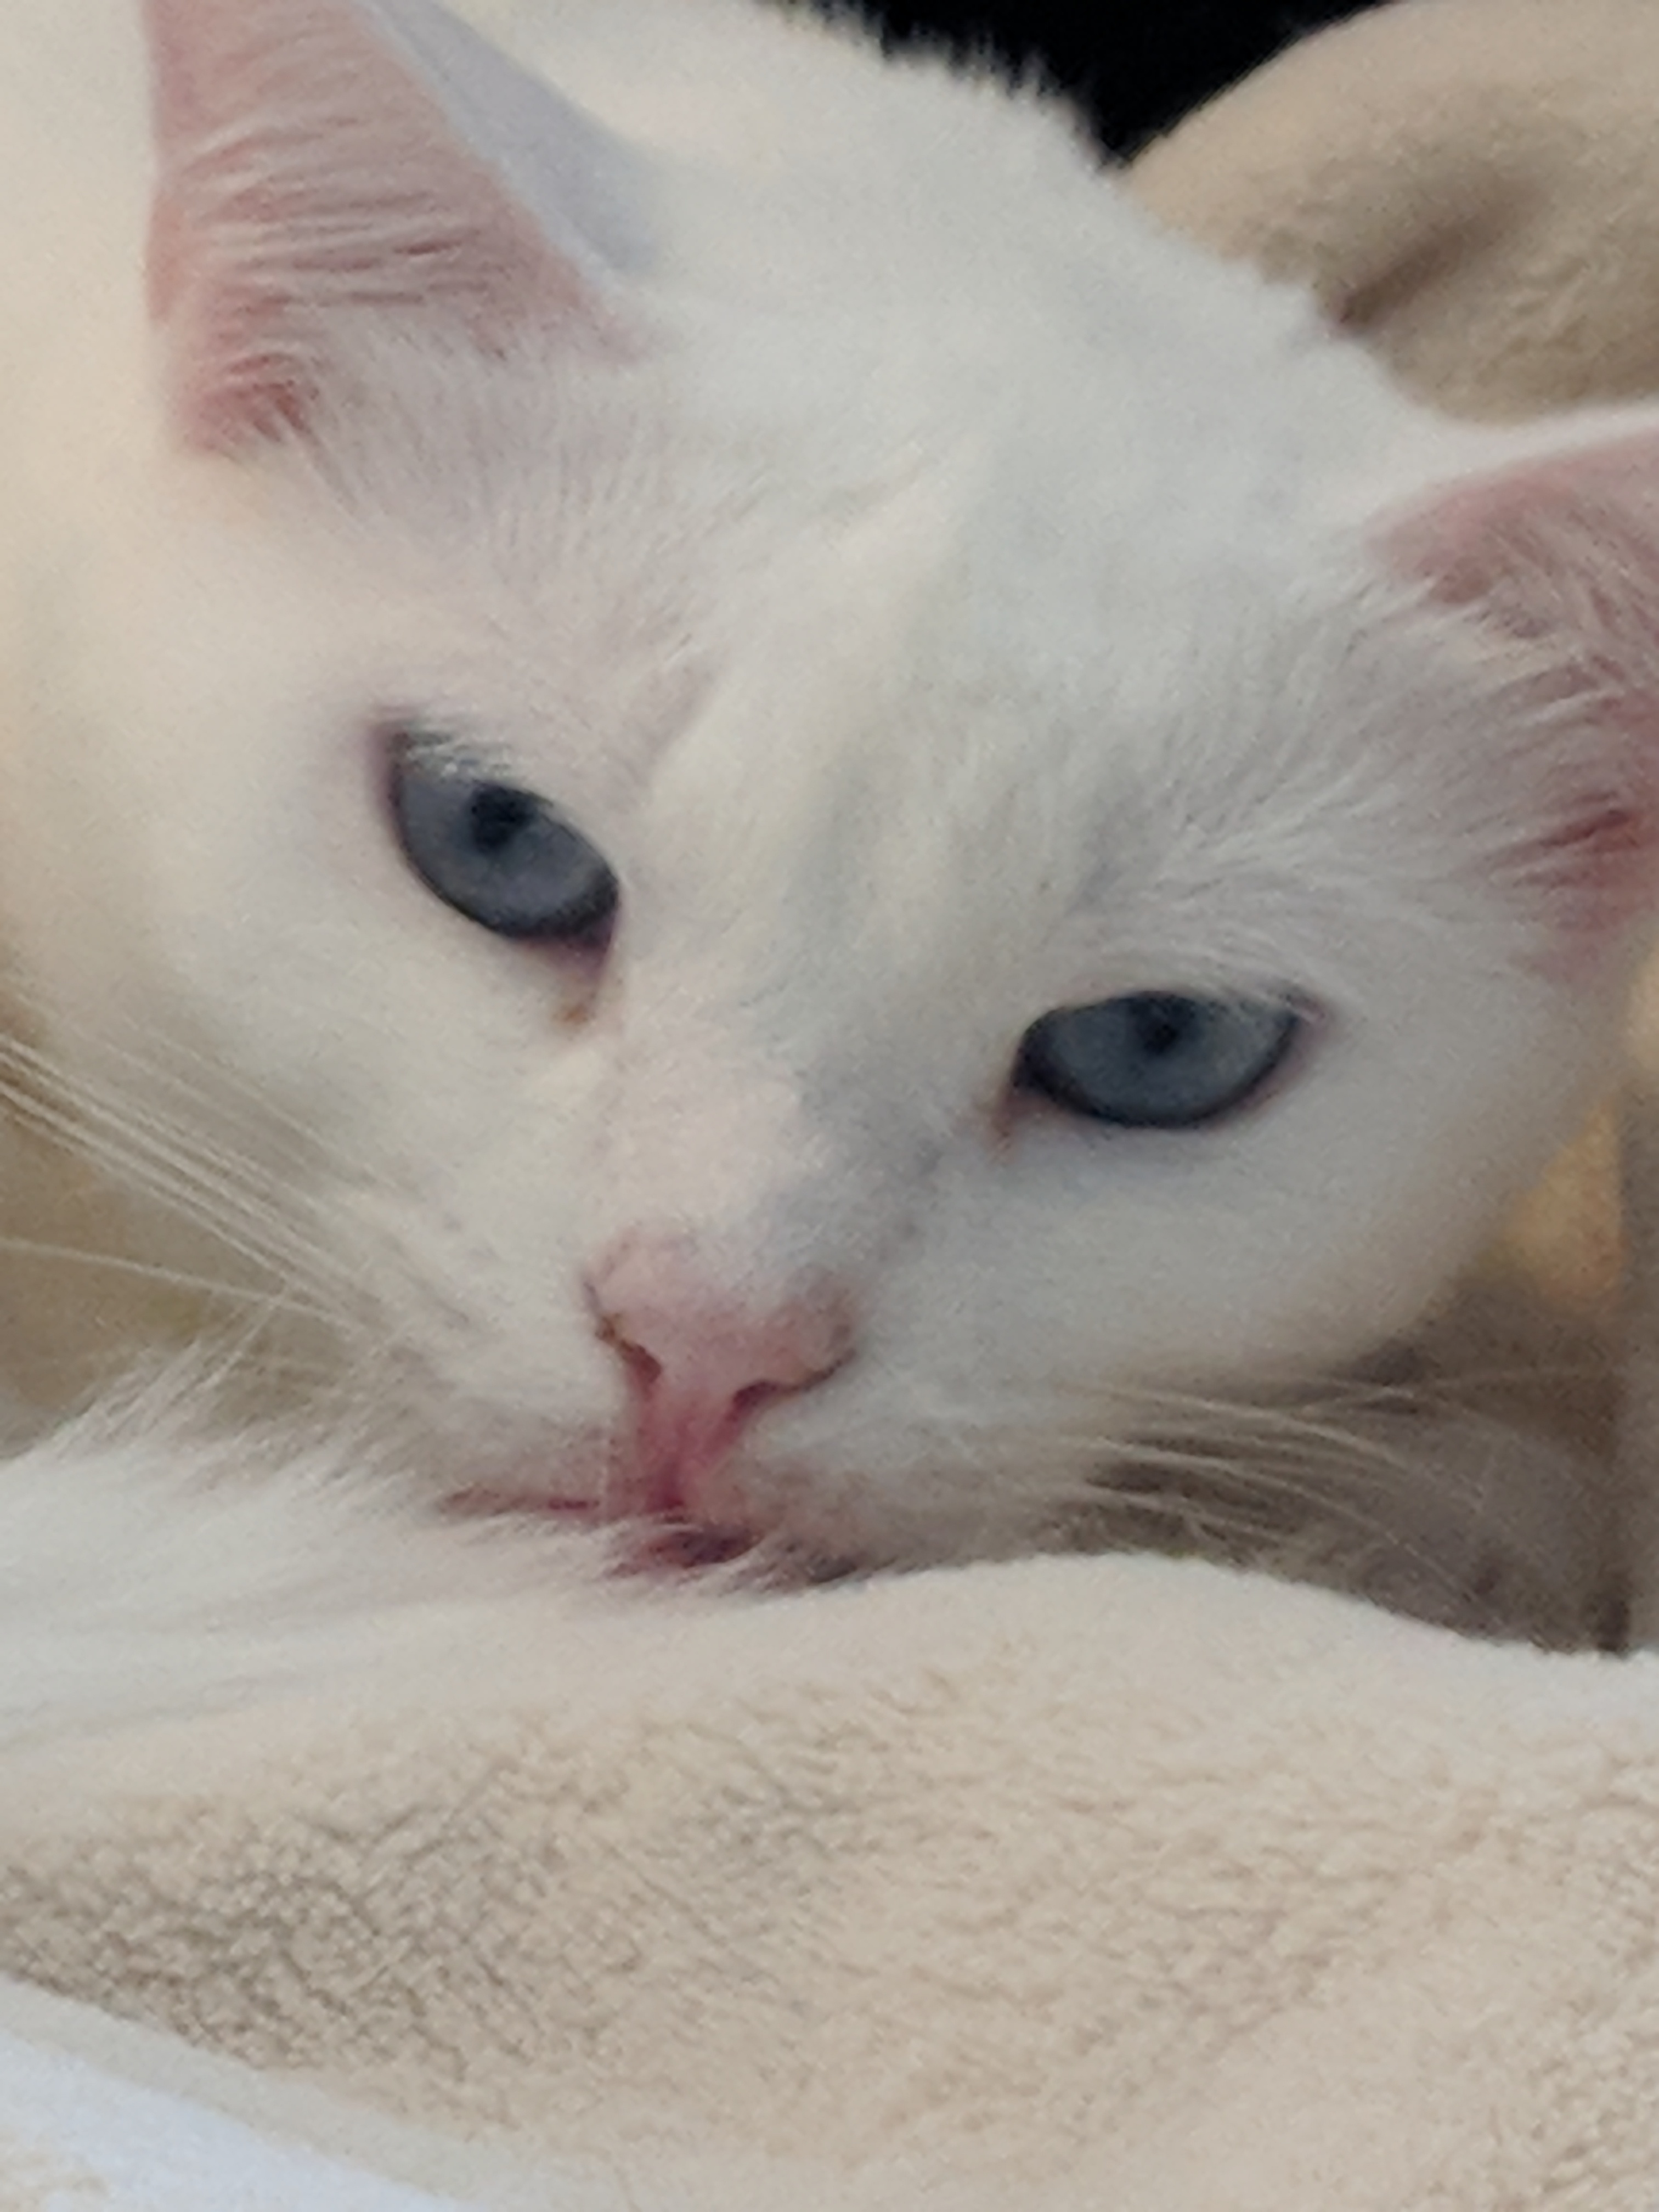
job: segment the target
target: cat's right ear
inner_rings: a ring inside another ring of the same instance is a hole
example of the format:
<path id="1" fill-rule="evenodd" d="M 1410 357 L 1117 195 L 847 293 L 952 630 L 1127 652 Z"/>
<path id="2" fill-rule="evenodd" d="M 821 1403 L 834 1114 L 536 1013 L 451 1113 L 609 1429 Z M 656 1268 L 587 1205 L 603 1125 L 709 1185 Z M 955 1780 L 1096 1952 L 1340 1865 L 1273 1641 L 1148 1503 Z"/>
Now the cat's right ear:
<path id="1" fill-rule="evenodd" d="M 307 432 L 372 319 L 395 318 L 400 329 L 501 353 L 527 338 L 594 349 L 625 349 L 628 339 L 605 274 L 605 253 L 580 235 L 584 209 L 556 203 L 602 199 L 602 134 L 566 104 L 421 0 L 400 0 L 380 25 L 351 0 L 143 0 L 151 58 L 157 171 L 148 264 L 149 308 L 164 340 L 173 427 L 187 446 L 230 453 Z M 474 134 L 509 157 L 489 161 L 468 142 Z"/>

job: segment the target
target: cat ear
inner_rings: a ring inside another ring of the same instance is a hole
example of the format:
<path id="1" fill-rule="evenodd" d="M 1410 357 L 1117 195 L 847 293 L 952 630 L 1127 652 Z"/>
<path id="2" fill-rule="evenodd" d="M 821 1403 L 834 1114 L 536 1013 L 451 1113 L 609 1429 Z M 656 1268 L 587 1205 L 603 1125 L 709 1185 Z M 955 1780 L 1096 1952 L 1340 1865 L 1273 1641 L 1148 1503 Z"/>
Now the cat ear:
<path id="1" fill-rule="evenodd" d="M 157 170 L 148 269 L 150 313 L 167 338 L 173 423 L 188 445 L 228 453 L 307 428 L 345 339 L 369 314 L 389 312 L 495 350 L 536 329 L 579 343 L 604 343 L 611 333 L 597 267 L 549 234 L 468 144 L 416 71 L 349 0 L 143 0 L 151 55 Z M 525 78 L 515 115 L 518 135 L 527 133 L 526 106 L 538 89 Z M 546 94 L 550 137 L 571 112 Z M 476 107 L 483 81 L 476 69 L 469 78 Z"/>
<path id="2" fill-rule="evenodd" d="M 1548 445 L 1441 489 L 1383 528 L 1384 553 L 1395 573 L 1427 587 L 1431 601 L 1473 617 L 1497 650 L 1494 668 L 1500 692 L 1494 732 L 1509 763 L 1485 763 L 1478 770 L 1494 804 L 1515 809 L 1500 859 L 1536 897 L 1561 962 L 1573 967 L 1659 913 L 1659 416 L 1645 410 L 1601 434 L 1563 425 Z"/>

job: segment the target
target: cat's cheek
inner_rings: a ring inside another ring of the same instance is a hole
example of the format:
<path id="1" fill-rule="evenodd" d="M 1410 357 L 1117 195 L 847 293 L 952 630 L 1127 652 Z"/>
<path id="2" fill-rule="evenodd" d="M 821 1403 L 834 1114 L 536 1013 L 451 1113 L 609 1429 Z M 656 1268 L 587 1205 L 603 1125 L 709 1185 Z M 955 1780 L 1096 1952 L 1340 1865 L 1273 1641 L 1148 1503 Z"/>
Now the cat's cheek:
<path id="1" fill-rule="evenodd" d="M 750 1457 L 733 1469 L 755 1527 L 772 1546 L 824 1569 L 897 1567 L 1020 1555 L 1033 1547 L 1063 1540 L 1103 1479 L 1133 1447 L 1133 1400 L 1079 1374 L 1056 1376 L 1039 1356 L 970 1360 L 884 1328 L 872 1329 L 869 1356 L 756 1428 Z"/>
<path id="2" fill-rule="evenodd" d="M 514 1167 L 474 1164 L 441 1189 L 437 1170 L 405 1186 L 339 1182 L 317 1210 L 330 1221 L 341 1256 L 351 1259 L 387 1374 L 375 1387 L 384 1418 L 412 1443 L 425 1476 L 442 1492 L 509 1480 L 551 1500 L 582 1501 L 592 1493 L 591 1461 L 599 1443 L 610 1449 L 626 1407 L 616 1358 L 599 1340 L 568 1255 L 573 1231 L 558 1195 L 569 1178 L 520 1159 Z"/>

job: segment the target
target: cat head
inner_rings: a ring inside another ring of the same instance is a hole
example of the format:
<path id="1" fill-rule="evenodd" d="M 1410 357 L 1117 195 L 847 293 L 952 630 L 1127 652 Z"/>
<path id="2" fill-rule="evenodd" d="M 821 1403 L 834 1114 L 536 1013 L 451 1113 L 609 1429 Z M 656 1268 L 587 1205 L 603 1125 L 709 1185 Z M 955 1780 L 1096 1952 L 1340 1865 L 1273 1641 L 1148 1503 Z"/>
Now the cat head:
<path id="1" fill-rule="evenodd" d="M 803 21 L 709 9 L 709 77 L 781 100 L 820 58 L 831 103 L 915 102 L 916 153 L 893 131 L 887 196 L 722 149 L 716 113 L 704 162 L 571 104 L 428 8 L 299 0 L 146 0 L 158 172 L 135 374 L 101 423 L 61 428 L 78 459 L 45 516 L 32 651 L 36 708 L 19 769 L 32 847 L 7 873 L 18 955 L 84 1092 L 171 1130 L 165 1173 L 128 1164 L 325 1314 L 353 1381 L 447 1488 L 684 1522 L 715 1545 L 765 1536 L 838 1561 L 968 1555 L 1036 1540 L 1186 1404 L 1350 1361 L 1417 1322 L 1563 1136 L 1604 1072 L 1659 871 L 1659 424 L 1636 416 L 1504 434 L 1455 430 L 1416 413 L 1294 302 L 1161 236 L 1120 201 L 1052 115 L 931 69 L 902 72 Z"/>

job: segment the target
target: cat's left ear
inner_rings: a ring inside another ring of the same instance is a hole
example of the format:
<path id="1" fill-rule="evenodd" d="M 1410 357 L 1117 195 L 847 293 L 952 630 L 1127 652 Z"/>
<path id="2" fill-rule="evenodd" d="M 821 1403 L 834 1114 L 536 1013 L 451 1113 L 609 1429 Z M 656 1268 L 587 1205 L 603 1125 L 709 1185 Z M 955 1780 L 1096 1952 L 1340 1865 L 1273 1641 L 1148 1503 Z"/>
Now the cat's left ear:
<path id="1" fill-rule="evenodd" d="M 1492 812 L 1508 812 L 1492 853 L 1546 928 L 1554 964 L 1578 969 L 1612 944 L 1659 922 L 1659 411 L 1635 410 L 1520 434 L 1475 434 L 1477 453 L 1512 447 L 1512 456 L 1443 485 L 1380 526 L 1383 556 L 1395 574 L 1426 588 L 1431 602 L 1473 620 L 1489 656 L 1495 684 L 1492 759 L 1461 765 L 1483 780 Z"/>
<path id="2" fill-rule="evenodd" d="M 370 319 L 397 317 L 399 327 L 499 352 L 531 336 L 592 348 L 621 343 L 617 307 L 605 280 L 607 252 L 626 231 L 620 197 L 605 172 L 615 151 L 595 125 L 423 0 L 143 0 L 150 48 L 157 167 L 148 267 L 150 311 L 164 338 L 173 420 L 185 444 L 220 452 L 241 452 L 276 435 L 305 434 Z"/>

